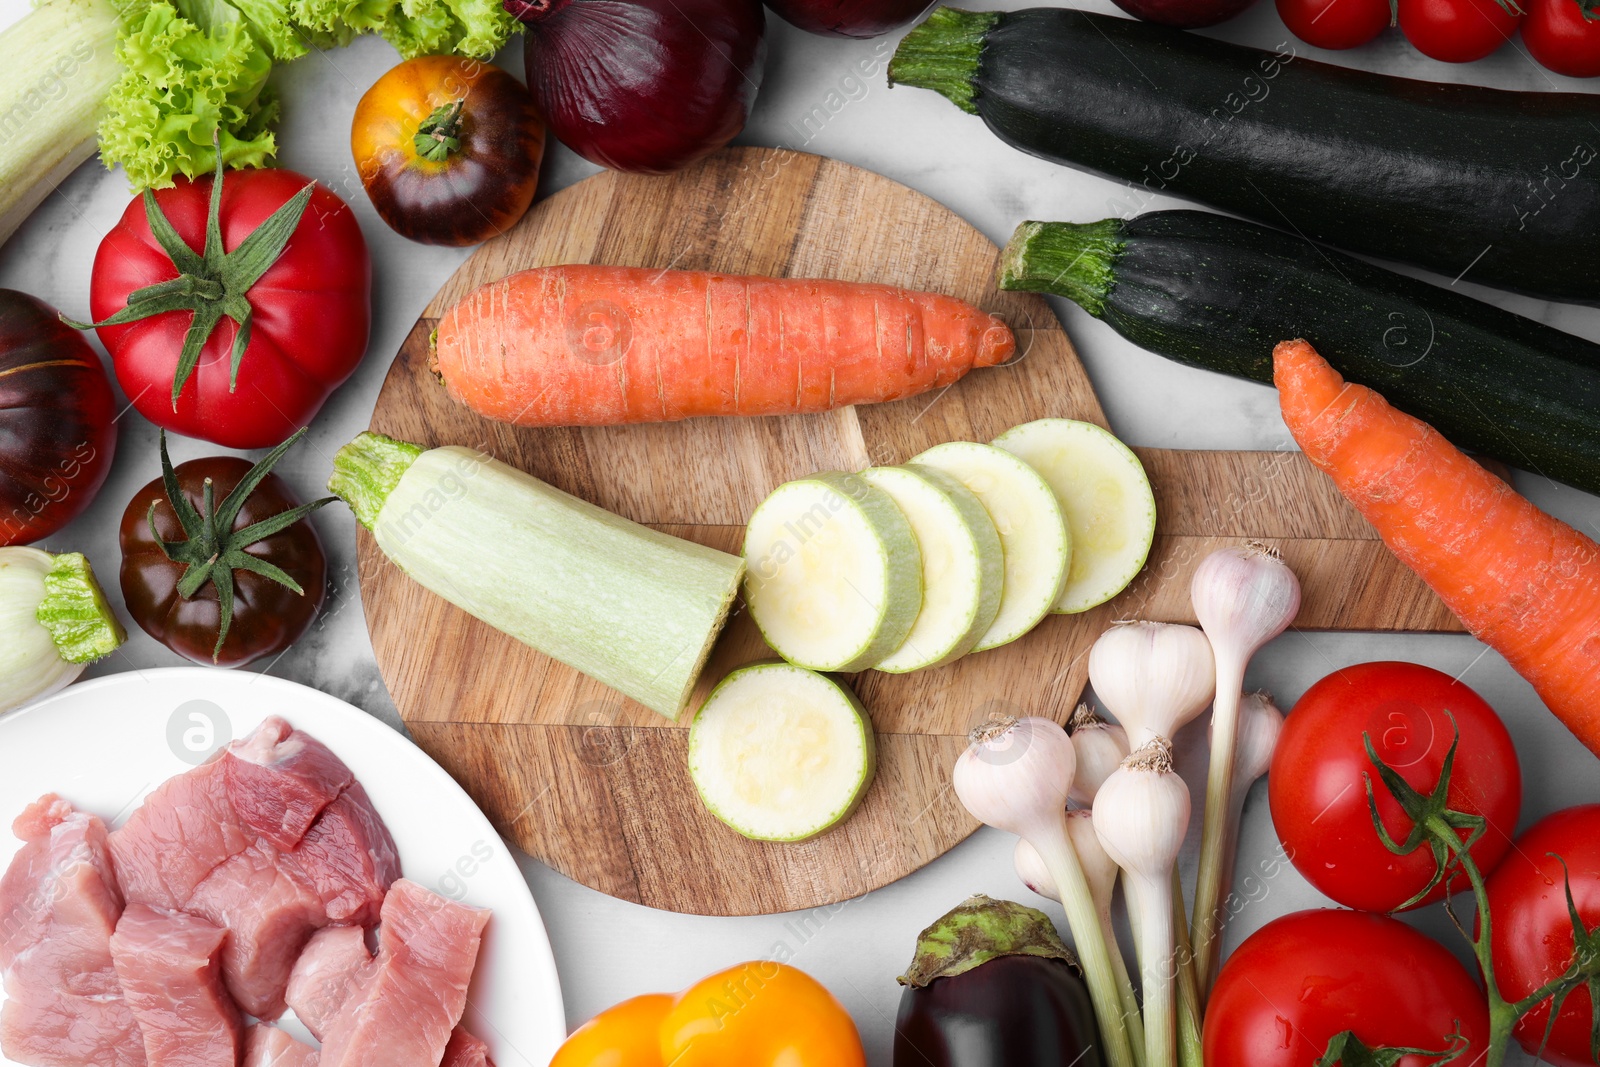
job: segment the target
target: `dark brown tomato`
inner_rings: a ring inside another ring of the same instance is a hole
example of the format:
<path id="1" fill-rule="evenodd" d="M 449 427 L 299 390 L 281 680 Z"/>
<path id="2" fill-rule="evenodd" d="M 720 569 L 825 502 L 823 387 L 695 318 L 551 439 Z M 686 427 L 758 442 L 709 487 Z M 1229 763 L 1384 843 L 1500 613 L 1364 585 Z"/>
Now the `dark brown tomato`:
<path id="1" fill-rule="evenodd" d="M 424 56 L 397 65 L 378 80 L 358 102 L 352 126 L 352 149 L 357 170 L 370 199 L 385 223 L 403 236 L 422 243 L 459 246 L 479 243 L 506 230 L 523 216 L 533 199 L 545 143 L 545 131 L 531 96 L 514 77 L 488 63 L 462 57 Z"/>
<path id="2" fill-rule="evenodd" d="M 51 536 L 84 510 L 97 494 L 109 471 L 116 445 L 115 403 L 109 379 L 96 353 L 79 332 L 63 324 L 54 308 L 26 294 L 0 288 L 0 545 L 25 544 Z"/>
<path id="3" fill-rule="evenodd" d="M 303 595 L 260 575 L 242 569 L 233 571 L 234 605 L 232 622 L 218 658 L 212 660 L 221 618 L 217 587 L 208 582 L 189 600 L 176 589 L 186 567 L 167 558 L 152 535 L 146 516 L 155 502 L 155 527 L 163 541 L 182 541 L 186 536 L 158 477 L 144 486 L 130 501 L 122 517 L 119 534 L 122 553 L 120 582 L 129 614 L 150 635 L 179 654 L 202 665 L 240 666 L 285 650 L 306 632 L 326 599 L 326 559 L 315 529 L 305 519 L 244 549 L 282 569 L 304 589 Z M 215 502 L 220 503 L 252 467 L 249 461 L 228 455 L 187 461 L 175 467 L 180 488 L 196 510 L 204 514 L 204 481 L 212 478 Z M 283 478 L 269 472 L 245 502 L 231 528 L 238 530 L 299 505 L 299 501 Z"/>

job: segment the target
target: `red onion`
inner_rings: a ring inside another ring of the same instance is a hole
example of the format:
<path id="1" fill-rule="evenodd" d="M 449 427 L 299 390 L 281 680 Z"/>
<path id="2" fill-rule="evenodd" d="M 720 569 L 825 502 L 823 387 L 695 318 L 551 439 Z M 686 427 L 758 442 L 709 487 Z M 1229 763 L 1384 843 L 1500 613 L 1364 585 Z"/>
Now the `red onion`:
<path id="1" fill-rule="evenodd" d="M 875 37 L 912 21 L 930 6 L 931 0 L 767 0 L 767 6 L 776 14 L 797 27 L 818 34 L 859 38 Z"/>
<path id="2" fill-rule="evenodd" d="M 765 58 L 765 19 L 759 0 L 503 0 L 506 10 L 525 24 L 525 80 L 551 133 L 590 161 L 622 171 L 662 173 L 678 169 L 727 144 L 744 126 L 759 87 Z"/>

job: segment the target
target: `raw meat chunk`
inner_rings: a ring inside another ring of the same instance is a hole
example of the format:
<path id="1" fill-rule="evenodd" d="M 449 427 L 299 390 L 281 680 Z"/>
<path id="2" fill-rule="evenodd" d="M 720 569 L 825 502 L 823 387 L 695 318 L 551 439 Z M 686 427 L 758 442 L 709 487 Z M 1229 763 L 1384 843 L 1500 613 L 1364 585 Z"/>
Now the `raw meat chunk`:
<path id="1" fill-rule="evenodd" d="M 227 931 L 200 918 L 175 912 L 161 912 L 141 904 L 132 904 L 124 912 L 110 940 L 111 953 L 124 998 L 141 1028 L 148 1067 L 237 1067 L 242 1046 L 242 1026 L 238 1010 L 222 986 L 219 956 Z"/>
<path id="2" fill-rule="evenodd" d="M 330 1022 L 360 987 L 372 965 L 373 957 L 366 947 L 365 932 L 361 927 L 327 927 L 317 932 L 307 944 L 291 973 L 287 993 L 287 1004 L 301 1023 L 318 1039 L 322 1039 Z"/>
<path id="3" fill-rule="evenodd" d="M 110 940 L 124 905 L 113 874 L 106 829 L 99 817 L 75 811 L 69 803 L 48 794 L 18 816 L 12 830 L 25 842 L 0 880 L 0 970 L 4 971 L 5 1002 L 0 1007 L 0 1054 L 15 1062 L 42 1067 L 144 1067 L 145 1056 L 139 1028 L 124 998 L 113 966 Z"/>
<path id="4" fill-rule="evenodd" d="M 245 1043 L 245 1052 L 241 1067 L 317 1067 L 318 1051 L 310 1046 L 298 1041 L 280 1029 L 266 1024 L 256 1024 L 247 1029 Z"/>
<path id="5" fill-rule="evenodd" d="M 223 947 L 222 965 L 226 988 L 245 1012 L 265 1021 L 276 1018 L 284 1011 L 286 986 L 294 963 L 314 931 L 328 924 L 322 900 L 299 876 L 287 859 L 264 840 L 224 863 L 197 888 L 184 909 L 228 930 L 230 935 Z"/>
<path id="6" fill-rule="evenodd" d="M 448 900 L 405 878 L 395 881 L 382 905 L 379 950 L 375 965 L 355 995 L 328 1025 L 321 1053 L 320 1067 L 437 1067 L 465 1007 L 468 988 L 489 912 Z"/>
<path id="7" fill-rule="evenodd" d="M 223 761 L 217 758 L 159 785 L 109 838 L 119 882 L 128 901 L 171 910 L 184 910 L 195 890 L 214 870 L 252 845 L 257 836 L 242 823 L 229 798 Z"/>
<path id="8" fill-rule="evenodd" d="M 231 801 L 245 825 L 284 852 L 296 847 L 324 809 L 355 782 L 350 769 L 322 743 L 276 716 L 264 720 L 250 736 L 231 744 L 222 760 Z"/>
<path id="9" fill-rule="evenodd" d="M 486 1043 L 459 1027 L 453 1032 L 439 1067 L 494 1067 Z"/>
<path id="10" fill-rule="evenodd" d="M 331 922 L 369 926 L 377 922 L 386 891 L 400 874 L 400 863 L 393 839 L 360 783 L 354 783 L 327 807 L 289 856 L 304 878 L 318 891 Z"/>

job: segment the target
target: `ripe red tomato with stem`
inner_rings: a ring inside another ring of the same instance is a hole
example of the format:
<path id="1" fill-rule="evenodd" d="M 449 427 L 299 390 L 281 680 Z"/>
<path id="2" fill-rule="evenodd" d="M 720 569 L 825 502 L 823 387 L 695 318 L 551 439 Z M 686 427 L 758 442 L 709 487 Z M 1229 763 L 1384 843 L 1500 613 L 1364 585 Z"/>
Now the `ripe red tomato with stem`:
<path id="1" fill-rule="evenodd" d="M 370 265 L 365 242 L 352 210 L 335 193 L 294 172 L 272 168 L 223 172 L 220 161 L 216 175 L 135 197 L 98 249 L 91 278 L 91 309 L 120 385 L 138 411 L 160 427 L 234 448 L 272 447 L 309 422 L 333 390 L 352 373 L 365 353 L 370 327 Z"/>
<path id="2" fill-rule="evenodd" d="M 1514 1032 L 1522 1047 L 1533 1054 L 1542 1047 L 1541 1061 L 1564 1067 L 1583 1067 L 1597 1062 L 1591 1045 L 1594 1007 L 1600 979 L 1600 945 L 1591 944 L 1595 926 L 1600 926 L 1600 805 L 1592 804 L 1561 810 L 1541 820 L 1517 839 L 1516 846 L 1487 881 L 1487 896 L 1492 923 L 1490 943 L 1497 981 L 1503 995 L 1515 1002 L 1569 971 L 1576 959 L 1590 976 L 1563 999 L 1546 1043 L 1553 1001 L 1547 999 L 1519 1021 Z M 1568 905 L 1567 886 L 1579 920 L 1587 935 L 1582 953 Z"/>
<path id="3" fill-rule="evenodd" d="M 1600 4 L 1590 3 L 1586 5 L 1577 0 L 1531 0 L 1522 28 L 1523 41 L 1529 52 L 1539 63 L 1555 73 L 1580 78 L 1600 76 Z"/>
<path id="4" fill-rule="evenodd" d="M 1353 48 L 1369 42 L 1381 34 L 1391 23 L 1392 13 L 1388 0 L 1276 0 L 1277 9 L 1287 28 L 1299 39 L 1316 47 L 1334 50 Z"/>
<path id="5" fill-rule="evenodd" d="M 1459 63 L 1472 62 L 1488 56 L 1510 40 L 1522 19 L 1522 15 L 1502 6 L 1498 0 L 1398 0 L 1398 23 L 1406 38 L 1423 54 L 1442 61 Z"/>
<path id="6" fill-rule="evenodd" d="M 1403 841 L 1411 829 L 1411 821 L 1377 776 L 1363 744 L 1363 734 L 1370 735 L 1376 754 L 1419 791 L 1429 794 L 1438 783 L 1455 730 L 1460 738 L 1447 795 L 1450 808 L 1486 817 L 1489 826 L 1470 852 L 1483 872 L 1492 871 L 1509 849 L 1521 807 L 1521 769 L 1509 735 L 1495 712 L 1474 690 L 1440 671 L 1410 662 L 1371 662 L 1343 668 L 1318 681 L 1299 700 L 1288 717 L 1270 767 L 1269 798 L 1275 828 L 1295 867 L 1321 892 L 1346 906 L 1382 912 L 1398 909 L 1428 885 L 1436 870 L 1435 858 L 1427 847 L 1401 857 L 1386 849 L 1373 824 L 1368 799 L 1368 778 L 1383 824 L 1395 841 Z M 1415 906 L 1443 899 L 1443 882 Z M 1466 889 L 1464 879 L 1451 884 L 1456 893 Z"/>
<path id="7" fill-rule="evenodd" d="M 1465 1042 L 1468 1048 L 1458 1059 L 1460 1064 L 1479 1063 L 1488 1043 L 1489 1027 L 1482 991 L 1460 962 L 1441 945 L 1396 919 L 1376 914 L 1338 910 L 1310 910 L 1278 918 L 1247 938 L 1225 962 L 1206 1006 L 1203 1029 L 1204 1063 L 1256 1067 L 1305 1067 L 1319 1060 L 1335 1037 L 1349 1030 L 1368 1048 L 1416 1048 L 1435 1055 L 1404 1055 L 1397 1067 L 1424 1067 L 1439 1060 L 1439 1054 Z"/>

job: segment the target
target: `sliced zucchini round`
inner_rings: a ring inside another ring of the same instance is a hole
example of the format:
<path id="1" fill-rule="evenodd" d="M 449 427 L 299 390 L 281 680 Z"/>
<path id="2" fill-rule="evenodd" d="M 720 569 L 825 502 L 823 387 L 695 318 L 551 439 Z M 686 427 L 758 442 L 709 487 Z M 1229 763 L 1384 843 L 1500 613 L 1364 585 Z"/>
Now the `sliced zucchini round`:
<path id="1" fill-rule="evenodd" d="M 688 761 L 691 776 L 708 811 L 740 834 L 756 840 L 794 842 L 817 836 L 845 820 L 854 811 L 869 788 L 875 768 L 875 744 L 870 721 L 856 697 L 841 684 L 821 674 L 785 663 L 764 663 L 733 671 L 715 688 L 695 716 L 690 730 Z"/>
<path id="2" fill-rule="evenodd" d="M 878 670 L 896 674 L 941 665 L 965 655 L 990 628 L 998 612 L 1004 581 L 1004 554 L 995 526 L 977 497 L 956 479 L 937 468 L 915 465 L 870 468 L 860 475 L 865 481 L 886 493 L 906 516 L 921 553 L 923 592 L 921 610 L 903 644 L 873 666 Z"/>
<path id="3" fill-rule="evenodd" d="M 1037 471 L 1007 451 L 983 443 L 951 442 L 934 447 L 913 458 L 912 462 L 937 468 L 955 477 L 977 496 L 995 525 L 1004 551 L 1005 578 L 1000 607 L 995 620 L 973 648 L 976 652 L 1011 642 L 1032 629 L 1050 610 L 1064 586 L 1071 555 L 1071 539 L 1057 497 Z"/>
<path id="4" fill-rule="evenodd" d="M 1052 610 L 1063 613 L 1081 612 L 1110 600 L 1128 586 L 1144 565 L 1153 542 L 1157 511 L 1150 483 L 1137 456 L 1108 430 L 1087 422 L 1054 418 L 1038 420 L 1013 428 L 995 440 L 993 444 L 1018 456 L 1039 472 L 1054 490 L 1070 528 L 1073 550 L 1066 586 Z"/>
<path id="5" fill-rule="evenodd" d="M 745 540 L 746 600 L 754 620 L 769 645 L 788 662 L 818 671 L 850 672 L 867 668 L 902 645 L 920 610 L 922 565 L 916 539 L 906 518 L 888 495 L 854 474 L 825 472 L 780 485 L 752 514 Z"/>

